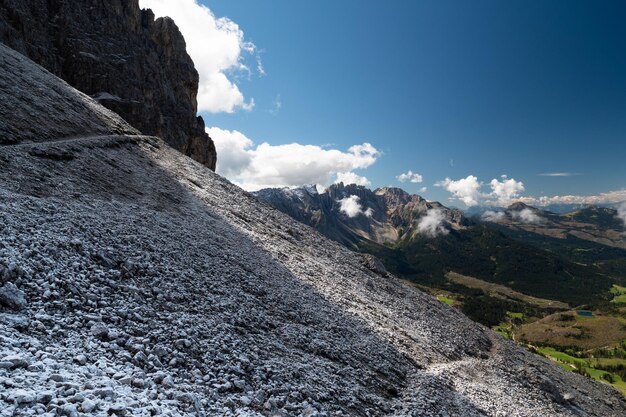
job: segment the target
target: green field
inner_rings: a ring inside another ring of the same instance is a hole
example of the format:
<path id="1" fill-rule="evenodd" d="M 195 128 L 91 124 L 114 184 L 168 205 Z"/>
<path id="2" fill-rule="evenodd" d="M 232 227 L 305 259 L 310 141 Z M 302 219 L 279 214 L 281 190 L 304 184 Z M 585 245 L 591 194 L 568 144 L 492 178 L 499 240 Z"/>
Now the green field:
<path id="1" fill-rule="evenodd" d="M 596 380 L 610 384 L 626 395 L 626 383 L 619 374 L 601 368 L 608 368 L 622 366 L 626 367 L 626 359 L 618 358 L 578 358 L 565 353 L 551 347 L 541 347 L 536 350 L 541 354 L 553 360 L 564 369 L 571 371 L 576 371 L 584 374 Z"/>
<path id="2" fill-rule="evenodd" d="M 543 347 L 538 349 L 538 351 L 545 356 L 552 358 L 560 362 L 568 364 L 573 364 L 579 367 L 587 367 L 588 365 L 587 361 L 583 359 L 574 357 L 550 347 Z"/>
<path id="3" fill-rule="evenodd" d="M 617 285 L 614 284 L 611 289 L 611 293 L 615 296 L 614 297 L 611 301 L 612 303 L 621 304 L 626 304 L 626 287 L 621 286 Z"/>
<path id="4" fill-rule="evenodd" d="M 444 295 L 437 295 L 436 298 L 441 302 L 450 306 L 454 306 L 455 302 L 456 301 L 452 298 L 448 297 Z"/>

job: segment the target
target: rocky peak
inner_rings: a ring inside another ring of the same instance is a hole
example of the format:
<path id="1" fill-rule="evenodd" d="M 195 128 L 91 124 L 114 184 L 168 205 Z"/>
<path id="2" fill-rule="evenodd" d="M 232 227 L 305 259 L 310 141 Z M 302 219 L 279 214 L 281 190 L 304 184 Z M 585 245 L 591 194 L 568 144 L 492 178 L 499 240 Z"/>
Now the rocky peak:
<path id="1" fill-rule="evenodd" d="M 324 193 L 307 194 L 301 189 L 267 189 L 254 193 L 260 199 L 295 219 L 311 226 L 332 239 L 352 247 L 356 241 L 365 239 L 380 243 L 396 243 L 399 239 L 410 238 L 417 235 L 419 222 L 430 210 L 437 209 L 444 225 L 449 229 L 461 229 L 471 224 L 459 210 L 448 208 L 436 202 L 429 202 L 417 195 L 412 195 L 399 188 L 393 187 L 385 187 L 372 190 L 360 185 L 338 183 L 328 187 Z M 339 201 L 350 196 L 357 196 L 360 210 L 356 215 L 351 216 L 344 212 Z"/>
<path id="2" fill-rule="evenodd" d="M 30 58 L 77 89 L 97 99 L 101 104 L 117 113 L 133 126 L 145 134 L 159 136 L 176 149 L 214 170 L 216 161 L 215 145 L 205 132 L 203 119 L 197 116 L 197 104 L 198 74 L 191 59 L 187 53 L 185 41 L 173 20 L 166 18 L 155 19 L 152 11 L 139 9 L 138 0 L 113 0 L 104 2 L 96 0 L 4 0 L 0 4 L 0 41 Z"/>
<path id="3" fill-rule="evenodd" d="M 518 201 L 511 204 L 507 207 L 508 212 L 509 211 L 521 211 L 525 209 L 529 209 L 533 211 L 540 211 L 540 210 L 534 207 L 528 205 L 522 202 Z"/>
<path id="4" fill-rule="evenodd" d="M 333 184 L 328 187 L 325 192 L 331 199 L 340 199 L 351 195 L 355 195 L 361 198 L 369 199 L 373 195 L 371 191 L 367 188 L 363 186 L 354 184 L 345 184 L 342 182 Z"/>
<path id="5" fill-rule="evenodd" d="M 431 208 L 425 199 L 418 195 L 414 194 L 410 194 L 401 188 L 393 187 L 383 187 L 375 190 L 374 192 L 377 196 L 381 196 L 384 200 L 389 212 L 404 208 L 408 206 L 412 211 L 417 207 L 419 211 L 425 211 L 430 208 Z"/>

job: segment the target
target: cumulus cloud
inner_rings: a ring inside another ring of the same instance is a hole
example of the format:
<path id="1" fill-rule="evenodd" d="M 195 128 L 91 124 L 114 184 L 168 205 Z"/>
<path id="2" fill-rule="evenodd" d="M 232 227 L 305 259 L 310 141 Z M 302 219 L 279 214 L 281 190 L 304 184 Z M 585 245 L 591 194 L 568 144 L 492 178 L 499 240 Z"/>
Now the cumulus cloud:
<path id="1" fill-rule="evenodd" d="M 523 183 L 512 178 L 509 179 L 506 175 L 502 175 L 502 180 L 492 179 L 490 183 L 491 191 L 490 197 L 495 199 L 499 205 L 507 205 L 515 199 L 519 198 L 521 193 L 525 190 L 524 184 Z"/>
<path id="2" fill-rule="evenodd" d="M 373 209 L 368 207 L 365 211 L 360 203 L 359 204 L 360 198 L 355 195 L 350 195 L 350 196 L 339 199 L 337 201 L 340 205 L 339 210 L 348 216 L 348 217 L 353 218 L 359 215 L 364 215 L 367 217 L 371 217 L 373 214 Z"/>
<path id="3" fill-rule="evenodd" d="M 362 182 L 368 180 L 351 172 L 354 170 L 367 168 L 376 162 L 381 153 L 369 143 L 351 146 L 346 152 L 336 149 L 326 149 L 320 146 L 295 143 L 280 145 L 271 145 L 265 142 L 257 145 L 242 133 L 213 127 L 206 130 L 215 143 L 218 155 L 217 172 L 248 191 L 254 191 L 262 188 L 298 186 L 306 184 L 315 184 L 328 185 L 340 174 L 345 178 L 351 178 Z"/>
<path id="4" fill-rule="evenodd" d="M 227 178 L 235 177 L 245 170 L 251 165 L 253 156 L 249 149 L 253 146 L 253 141 L 240 132 L 223 130 L 218 128 L 211 128 L 206 131 L 215 143 L 216 149 L 219 156 L 217 163 L 216 171 Z"/>
<path id="5" fill-rule="evenodd" d="M 410 169 L 408 172 L 400 174 L 401 175 L 396 176 L 396 178 L 399 182 L 403 183 L 408 181 L 412 183 L 420 183 L 423 181 L 423 177 L 419 174 L 417 173 L 413 173 Z"/>
<path id="6" fill-rule="evenodd" d="M 503 174 L 500 180 L 494 178 L 488 183 L 491 189 L 488 193 L 483 191 L 484 184 L 475 176 L 470 175 L 465 178 L 454 180 L 447 178 L 433 185 L 444 188 L 452 194 L 451 200 L 456 199 L 460 200 L 468 207 L 475 206 L 480 204 L 490 206 L 507 206 L 516 200 L 532 206 L 547 206 L 553 204 L 588 205 L 614 204 L 626 201 L 626 189 L 606 192 L 593 195 L 565 195 L 545 196 L 537 197 L 520 195 L 526 190 L 522 181 L 518 181 Z M 579 175 L 570 173 L 555 173 L 550 176 L 562 176 L 562 174 Z"/>
<path id="7" fill-rule="evenodd" d="M 421 189 L 420 187 L 419 192 L 423 193 L 427 192 L 428 188 L 425 186 L 421 187 Z"/>
<path id="8" fill-rule="evenodd" d="M 198 111 L 219 112 L 232 112 L 238 109 L 251 110 L 254 105 L 254 99 L 246 101 L 238 86 L 226 76 L 234 72 L 241 71 L 249 73 L 250 69 L 244 64 L 244 56 L 256 54 L 258 71 L 262 76 L 264 72 L 256 46 L 252 43 L 245 41 L 243 32 L 238 25 L 227 17 L 217 18 L 209 8 L 200 4 L 195 0 L 140 0 L 140 7 L 152 9 L 157 17 L 169 16 L 175 21 L 186 41 L 187 51 L 192 59 L 199 74 Z"/>
<path id="9" fill-rule="evenodd" d="M 626 200 L 626 190 L 619 190 L 617 191 L 613 191 L 592 195 L 583 196 L 579 195 L 549 196 L 543 196 L 538 198 L 534 197 L 523 197 L 518 200 L 527 204 L 539 206 L 546 206 L 552 204 L 572 204 L 589 205 L 606 204 L 619 203 Z"/>
<path id="10" fill-rule="evenodd" d="M 625 228 L 626 226 L 626 201 L 619 206 L 618 205 L 617 213 L 617 217 L 623 221 Z"/>
<path id="11" fill-rule="evenodd" d="M 442 187 L 453 195 L 452 199 L 457 199 L 461 201 L 468 207 L 479 205 L 479 204 L 504 206 L 509 204 L 514 200 L 518 199 L 525 188 L 523 183 L 505 175 L 502 175 L 500 180 L 493 178 L 489 184 L 491 191 L 486 193 L 482 191 L 484 184 L 476 176 L 470 175 L 465 178 L 454 180 L 447 178 L 434 184 L 435 186 Z"/>
<path id="12" fill-rule="evenodd" d="M 354 184 L 364 186 L 368 186 L 372 184 L 366 177 L 360 176 L 352 172 L 337 172 L 335 183 L 339 183 L 342 182 L 347 185 L 348 184 Z"/>
<path id="13" fill-rule="evenodd" d="M 498 223 L 503 221 L 505 217 L 505 213 L 503 212 L 499 212 L 490 210 L 486 210 L 481 216 L 482 220 L 485 221 L 489 222 Z"/>
<path id="14" fill-rule="evenodd" d="M 431 237 L 435 237 L 439 235 L 444 235 L 450 232 L 445 228 L 444 224 L 445 218 L 444 214 L 442 210 L 438 208 L 428 210 L 426 215 L 421 218 L 418 223 L 417 228 L 418 232 Z"/>
<path id="15" fill-rule="evenodd" d="M 470 175 L 465 178 L 457 180 L 453 180 L 449 178 L 435 183 L 435 186 L 442 187 L 454 195 L 453 196 L 463 202 L 467 206 L 473 206 L 478 205 L 481 198 L 480 188 L 482 187 L 482 183 L 478 181 L 478 178 L 472 175 Z"/>
<path id="16" fill-rule="evenodd" d="M 510 213 L 513 219 L 521 222 L 531 224 L 535 224 L 543 222 L 543 218 L 536 214 L 531 208 L 525 208 L 519 211 L 514 211 Z"/>

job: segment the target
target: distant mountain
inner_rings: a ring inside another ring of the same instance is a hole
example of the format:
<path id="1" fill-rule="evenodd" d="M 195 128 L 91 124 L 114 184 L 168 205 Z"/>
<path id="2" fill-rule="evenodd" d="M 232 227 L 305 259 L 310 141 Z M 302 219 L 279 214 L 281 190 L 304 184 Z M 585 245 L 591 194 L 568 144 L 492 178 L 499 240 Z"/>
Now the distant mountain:
<path id="1" fill-rule="evenodd" d="M 519 202 L 513 204 L 503 211 L 484 211 L 479 217 L 484 221 L 506 227 L 505 231 L 508 235 L 529 240 L 534 240 L 529 234 L 539 235 L 564 240 L 573 237 L 603 245 L 619 248 L 626 249 L 625 226 L 623 222 L 619 217 L 616 209 L 606 207 L 590 206 L 566 213 L 559 214 L 537 208 Z"/>
<path id="2" fill-rule="evenodd" d="M 626 204 L 626 201 L 621 202 L 600 204 L 552 204 L 536 207 L 544 211 L 559 214 L 564 214 L 592 207 L 607 208 L 618 210 L 616 209 L 623 204 Z M 474 206 L 464 209 L 463 212 L 469 217 L 482 214 L 487 211 L 504 211 L 506 207 L 480 206 Z"/>
<path id="3" fill-rule="evenodd" d="M 448 272 L 456 272 L 503 285 L 527 294 L 577 305 L 605 298 L 612 283 L 592 267 L 578 264 L 552 252 L 509 235 L 503 229 L 542 224 L 550 217 L 558 216 L 518 202 L 504 211 L 486 211 L 483 216 L 493 216 L 493 222 L 481 222 L 467 218 L 459 210 L 448 208 L 437 202 L 430 202 L 417 195 L 411 195 L 398 188 L 388 187 L 371 190 L 361 186 L 334 184 L 321 194 L 311 186 L 292 189 L 267 189 L 254 193 L 260 199 L 296 219 L 313 227 L 323 234 L 353 249 L 378 256 L 392 273 L 428 287 L 451 289 L 457 292 L 468 292 L 446 279 Z"/>
<path id="4" fill-rule="evenodd" d="M 314 186 L 307 186 L 296 188 L 264 189 L 254 193 L 259 199 L 282 211 L 297 220 L 313 227 L 330 238 L 353 248 L 363 239 L 382 244 L 391 244 L 420 235 L 428 235 L 445 234 L 452 230 L 460 230 L 472 224 L 459 210 L 448 208 L 437 202 L 430 202 L 417 195 L 411 195 L 399 188 L 387 187 L 371 190 L 365 187 L 352 184 L 347 186 L 342 183 L 332 185 L 320 194 Z"/>

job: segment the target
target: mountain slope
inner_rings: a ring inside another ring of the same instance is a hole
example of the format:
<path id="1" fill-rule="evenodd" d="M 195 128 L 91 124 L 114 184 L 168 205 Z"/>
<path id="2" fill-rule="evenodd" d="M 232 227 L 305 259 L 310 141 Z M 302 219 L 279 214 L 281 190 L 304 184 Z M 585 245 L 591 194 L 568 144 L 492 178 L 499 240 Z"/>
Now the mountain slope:
<path id="1" fill-rule="evenodd" d="M 421 292 L 365 269 L 359 256 L 268 206 L 154 137 L 127 135 L 92 136 L 99 123 L 89 121 L 105 110 L 7 48 L 0 46 L 0 62 L 13 61 L 12 67 L 22 74 L 21 88 L 45 100 L 53 91 L 76 103 L 76 110 L 86 122 L 84 136 L 54 139 L 50 133 L 42 143 L 29 140 L 0 147 L 0 380 L 0 416 L 50 412 L 57 415 L 275 415 L 507 415 L 618 416 L 626 413 L 626 401 L 617 397 L 612 389 L 567 372 L 505 340 Z M 30 112 L 31 124 L 45 127 L 58 106 Z M 49 77 L 47 89 L 30 90 L 33 77 Z M 13 130 L 21 118 L 8 114 L 4 124 Z M 5 66 L 0 66 L 0 90 L 6 90 Z M 19 107 L 24 97 L 8 97 L 8 105 Z M 71 123 L 75 114 L 56 118 L 54 123 Z"/>
<path id="2" fill-rule="evenodd" d="M 446 275 L 451 271 L 507 286 L 528 295 L 562 301 L 574 306 L 610 298 L 611 281 L 592 266 L 579 264 L 547 250 L 510 237 L 498 226 L 479 224 L 467 219 L 457 210 L 447 208 L 436 202 L 429 202 L 417 195 L 411 195 L 398 188 L 386 187 L 371 191 L 363 186 L 336 184 L 319 194 L 314 187 L 290 189 L 267 189 L 254 193 L 259 199 L 288 214 L 295 219 L 310 225 L 326 236 L 358 251 L 372 254 L 380 258 L 391 272 L 419 284 L 448 290 L 453 289 Z M 511 224 L 527 225 L 517 214 L 524 213 L 532 219 L 544 219 L 538 210 L 524 205 L 511 207 L 507 213 Z M 342 200 L 356 197 L 361 210 L 353 217 L 342 211 Z M 620 265 L 610 264 L 614 269 Z"/>

